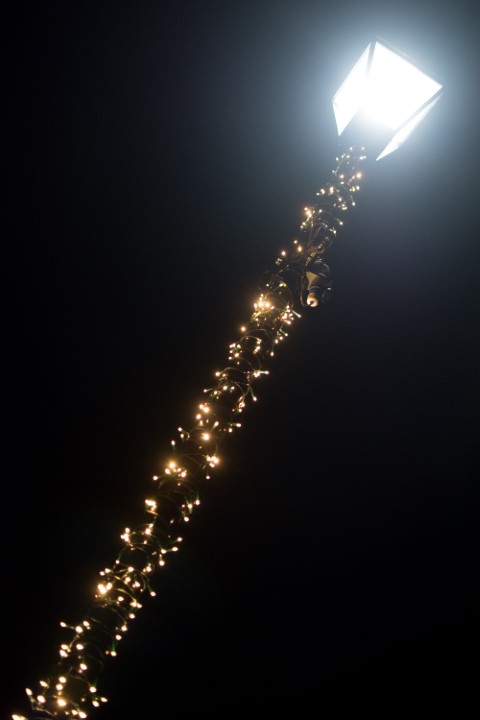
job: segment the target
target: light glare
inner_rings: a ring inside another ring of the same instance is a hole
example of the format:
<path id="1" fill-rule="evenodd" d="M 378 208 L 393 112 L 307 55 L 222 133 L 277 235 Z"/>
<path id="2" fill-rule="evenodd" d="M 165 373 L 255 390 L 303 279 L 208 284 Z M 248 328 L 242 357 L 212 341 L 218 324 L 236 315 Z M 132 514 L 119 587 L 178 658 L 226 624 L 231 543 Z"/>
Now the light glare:
<path id="1" fill-rule="evenodd" d="M 422 119 L 426 116 L 439 97 L 442 86 L 400 55 L 376 41 L 367 47 L 333 98 L 333 106 L 338 132 L 340 136 L 356 115 L 362 115 L 373 123 L 395 133 L 377 159 L 384 157 L 399 147 L 409 136 Z"/>
<path id="2" fill-rule="evenodd" d="M 397 54 L 377 42 L 375 46 L 372 62 L 366 85 L 366 89 L 362 107 L 374 120 L 379 121 L 395 131 L 416 112 L 440 89 L 441 85 L 426 75 L 419 69 Z"/>

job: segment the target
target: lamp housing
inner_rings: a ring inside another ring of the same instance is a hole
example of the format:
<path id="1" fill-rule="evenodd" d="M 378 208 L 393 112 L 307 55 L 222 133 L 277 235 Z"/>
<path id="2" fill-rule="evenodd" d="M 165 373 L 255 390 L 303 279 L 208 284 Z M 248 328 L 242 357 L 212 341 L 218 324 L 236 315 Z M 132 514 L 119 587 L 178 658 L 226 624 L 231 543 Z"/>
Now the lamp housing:
<path id="1" fill-rule="evenodd" d="M 374 147 L 374 151 L 379 153 L 377 161 L 400 147 L 437 102 L 442 93 L 442 85 L 424 72 L 402 54 L 388 46 L 382 41 L 376 40 L 369 44 L 333 97 L 333 107 L 339 136 L 344 134 L 357 137 L 348 138 L 364 145 Z"/>

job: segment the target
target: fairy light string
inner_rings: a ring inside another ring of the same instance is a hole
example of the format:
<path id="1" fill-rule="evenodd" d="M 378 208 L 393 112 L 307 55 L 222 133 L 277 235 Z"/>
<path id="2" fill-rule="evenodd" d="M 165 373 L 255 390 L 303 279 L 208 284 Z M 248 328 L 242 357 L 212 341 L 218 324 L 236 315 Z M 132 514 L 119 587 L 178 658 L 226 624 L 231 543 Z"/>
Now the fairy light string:
<path id="1" fill-rule="evenodd" d="M 175 439 L 171 441 L 171 454 L 162 470 L 153 477 L 152 493 L 145 500 L 145 521 L 136 527 L 124 529 L 121 535 L 122 548 L 114 563 L 100 572 L 92 605 L 85 617 L 75 624 L 61 622 L 65 637 L 58 650 L 59 658 L 53 676 L 40 680 L 37 690 L 26 689 L 32 710 L 30 716 L 12 715 L 13 720 L 44 720 L 48 718 L 85 718 L 108 700 L 98 689 L 98 681 L 106 661 L 117 655 L 117 649 L 140 609 L 145 595 L 155 595 L 151 582 L 153 576 L 181 546 L 185 527 L 199 503 L 201 490 L 220 462 L 219 448 L 225 438 L 241 427 L 241 418 L 248 404 L 257 400 L 254 389 L 262 376 L 269 374 L 268 366 L 278 347 L 286 338 L 293 322 L 300 317 L 299 306 L 312 305 L 325 300 L 331 287 L 330 273 L 323 257 L 343 223 L 342 215 L 354 205 L 362 174 L 359 168 L 365 159 L 364 148 L 351 148 L 339 157 L 330 182 L 320 188 L 312 205 L 306 208 L 300 239 L 294 240 L 289 251 L 281 251 L 274 268 L 263 276 L 250 318 L 241 328 L 239 337 L 229 346 L 227 364 L 224 369 L 216 372 L 213 386 L 205 390 L 203 400 L 198 403 L 190 428 L 178 427 Z"/>

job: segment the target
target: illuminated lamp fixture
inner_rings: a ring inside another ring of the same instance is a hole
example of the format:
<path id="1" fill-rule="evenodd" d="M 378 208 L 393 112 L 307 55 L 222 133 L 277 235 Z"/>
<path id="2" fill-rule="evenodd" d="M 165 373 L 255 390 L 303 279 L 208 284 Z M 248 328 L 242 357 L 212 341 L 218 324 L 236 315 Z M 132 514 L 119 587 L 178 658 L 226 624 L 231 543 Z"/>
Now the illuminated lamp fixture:
<path id="1" fill-rule="evenodd" d="M 380 160 L 400 147 L 437 102 L 442 93 L 442 85 L 426 74 L 404 56 L 382 42 L 375 40 L 368 45 L 332 99 L 338 133 L 343 151 L 337 160 L 338 164 L 333 172 L 334 178 L 330 185 L 321 189 L 317 195 L 318 199 L 312 207 L 306 208 L 307 218 L 301 228 L 309 231 L 309 240 L 303 287 L 301 294 L 302 303 L 314 308 L 331 296 L 332 285 L 328 266 L 323 261 L 324 250 L 329 246 L 343 222 L 341 217 L 345 210 L 355 205 L 354 193 L 360 189 L 360 180 L 364 174 L 358 170 L 368 157 Z"/>
<path id="2" fill-rule="evenodd" d="M 376 40 L 369 44 L 333 97 L 333 106 L 339 137 L 344 133 L 361 138 L 359 142 L 368 145 L 368 140 L 377 139 L 373 141 L 375 148 L 382 147 L 377 161 L 400 147 L 429 112 L 442 94 L 442 85 L 422 71 L 402 54 L 390 48 L 383 42 Z"/>

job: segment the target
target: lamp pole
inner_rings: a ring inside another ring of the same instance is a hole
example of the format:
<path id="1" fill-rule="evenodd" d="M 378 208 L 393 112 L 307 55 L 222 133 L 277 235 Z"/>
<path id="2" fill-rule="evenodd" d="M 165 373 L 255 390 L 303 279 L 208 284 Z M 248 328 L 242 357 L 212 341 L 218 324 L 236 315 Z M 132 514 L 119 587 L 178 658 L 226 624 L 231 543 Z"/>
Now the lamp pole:
<path id="1" fill-rule="evenodd" d="M 305 208 L 305 218 L 301 225 L 299 238 L 292 242 L 290 249 L 281 251 L 271 270 L 263 275 L 259 284 L 259 293 L 249 319 L 241 328 L 239 337 L 231 343 L 225 367 L 216 372 L 214 385 L 206 390 L 187 429 L 180 426 L 171 444 L 171 452 L 159 474 L 153 477 L 154 487 L 150 496 L 145 499 L 145 519 L 143 524 L 123 530 L 121 551 L 112 565 L 101 571 L 91 607 L 81 620 L 73 624 L 61 623 L 67 637 L 58 649 L 59 659 L 53 672 L 40 682 L 36 691 L 27 689 L 32 709 L 29 720 L 52 718 L 85 718 L 107 700 L 98 688 L 98 681 L 106 661 L 117 654 L 117 648 L 141 607 L 145 594 L 155 595 L 150 580 L 165 565 L 168 555 L 179 549 L 185 527 L 197 506 L 205 483 L 221 461 L 220 450 L 225 439 L 241 426 L 242 414 L 247 404 L 256 400 L 256 386 L 262 375 L 268 374 L 270 362 L 304 307 L 314 308 L 328 300 L 332 290 L 330 270 L 326 260 L 328 251 L 342 225 L 345 213 L 354 206 L 363 176 L 366 152 L 362 145 L 351 144 L 338 156 L 330 180 L 320 187 L 312 204 Z M 384 66 L 386 57 L 392 60 L 394 70 L 405 63 L 408 77 L 412 77 L 407 60 L 389 58 L 390 51 L 377 42 L 369 46 L 353 70 L 357 83 L 350 98 L 345 90 L 352 91 L 351 74 L 334 97 L 334 106 L 340 135 L 362 105 L 362 92 L 371 107 L 386 113 L 375 93 L 385 93 L 368 83 L 376 71 L 375 53 L 380 48 L 380 61 Z M 397 147 L 407 136 L 419 113 L 427 113 L 441 87 L 432 80 L 426 93 L 417 92 L 415 108 L 410 104 L 398 125 L 391 128 L 393 137 L 390 143 Z M 13 720 L 28 720 L 22 715 L 12 715 Z"/>

